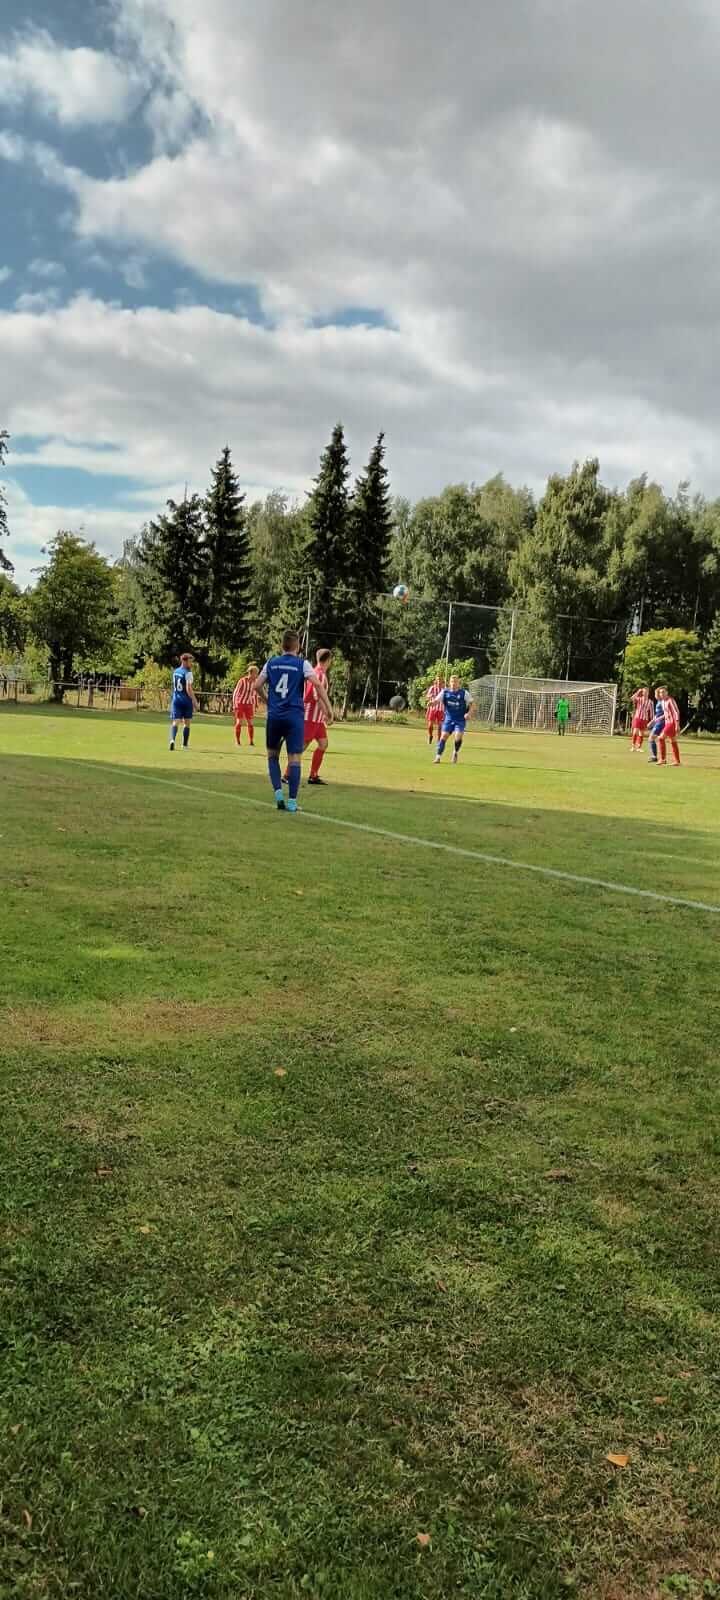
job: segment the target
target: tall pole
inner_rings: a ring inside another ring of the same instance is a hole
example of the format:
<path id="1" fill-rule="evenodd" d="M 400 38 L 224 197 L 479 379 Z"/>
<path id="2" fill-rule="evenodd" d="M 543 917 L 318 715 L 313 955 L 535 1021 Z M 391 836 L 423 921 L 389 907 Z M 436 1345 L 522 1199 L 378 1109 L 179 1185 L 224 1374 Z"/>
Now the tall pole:
<path id="1" fill-rule="evenodd" d="M 376 721 L 378 716 L 381 684 L 381 673 L 384 633 L 384 603 L 381 596 L 381 614 L 380 635 L 378 656 L 377 677 L 375 709 Z"/>
<path id="2" fill-rule="evenodd" d="M 611 725 L 610 732 L 611 738 L 615 731 L 615 728 L 617 712 L 618 690 L 618 685 L 617 682 L 614 686 L 613 703 Z"/>
<path id="3" fill-rule="evenodd" d="M 515 626 L 516 614 L 515 608 L 513 608 L 511 616 L 511 627 L 508 648 L 508 663 L 506 679 L 506 695 L 504 725 L 506 728 L 508 724 L 509 704 L 510 682 L 512 670 L 512 658 Z"/>
<path id="4" fill-rule="evenodd" d="M 445 653 L 446 669 L 446 681 L 448 681 L 451 637 L 452 622 L 453 606 L 453 602 L 449 602 L 448 625 Z"/>
<path id="5" fill-rule="evenodd" d="M 308 580 L 308 602 L 306 618 L 305 637 L 305 652 L 307 656 L 309 651 L 311 612 L 312 589 L 310 580 Z"/>

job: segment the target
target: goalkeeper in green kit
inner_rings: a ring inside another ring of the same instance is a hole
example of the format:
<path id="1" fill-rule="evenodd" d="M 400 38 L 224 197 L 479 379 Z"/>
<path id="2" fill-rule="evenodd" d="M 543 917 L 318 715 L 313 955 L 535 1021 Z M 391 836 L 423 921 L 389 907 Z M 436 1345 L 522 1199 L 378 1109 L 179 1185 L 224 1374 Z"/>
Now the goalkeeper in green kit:
<path id="1" fill-rule="evenodd" d="M 558 735 L 565 736 L 570 718 L 570 703 L 566 696 L 561 696 L 557 702 L 555 710 L 555 715 L 558 727 Z"/>

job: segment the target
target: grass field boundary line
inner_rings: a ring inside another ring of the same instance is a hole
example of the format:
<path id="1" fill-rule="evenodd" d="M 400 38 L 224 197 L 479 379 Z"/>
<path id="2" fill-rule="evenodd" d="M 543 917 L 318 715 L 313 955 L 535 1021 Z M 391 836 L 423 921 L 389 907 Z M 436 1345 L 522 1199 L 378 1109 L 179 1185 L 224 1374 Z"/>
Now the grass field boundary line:
<path id="1" fill-rule="evenodd" d="M 403 833 L 356 821 L 334 817 L 315 812 L 301 811 L 297 814 L 303 821 L 317 822 L 415 847 L 431 849 L 457 857 L 581 886 L 591 887 L 622 895 L 720 916 L 720 905 L 675 896 L 662 892 L 579 874 L 538 864 L 519 861 L 490 853 Z M 162 785 L 267 811 L 274 810 L 272 803 L 218 789 L 201 788 L 198 784 L 137 772 L 132 767 L 107 765 L 100 763 L 76 761 L 75 765 L 114 775 L 126 775 L 139 781 Z"/>

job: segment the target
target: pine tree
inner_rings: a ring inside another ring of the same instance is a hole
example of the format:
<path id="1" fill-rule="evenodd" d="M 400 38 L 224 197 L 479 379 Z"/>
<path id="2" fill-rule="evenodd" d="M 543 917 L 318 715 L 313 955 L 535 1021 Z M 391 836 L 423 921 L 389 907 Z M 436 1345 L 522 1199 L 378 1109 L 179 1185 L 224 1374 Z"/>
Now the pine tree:
<path id="1" fill-rule="evenodd" d="M 357 570 L 358 590 L 373 600 L 385 587 L 393 521 L 391 509 L 387 470 L 384 463 L 384 435 L 381 431 L 371 453 L 366 470 L 356 482 L 351 511 L 353 553 Z"/>
<path id="2" fill-rule="evenodd" d="M 179 650 L 196 646 L 202 639 L 203 608 L 201 602 L 204 587 L 203 502 L 197 494 L 178 502 L 167 501 L 167 513 L 150 522 L 143 530 L 137 548 L 137 573 L 159 661 L 168 664 L 174 660 Z"/>
<path id="3" fill-rule="evenodd" d="M 0 487 L 0 541 L 8 536 L 8 529 L 6 507 L 6 494 L 1 484 Z M 0 468 L 3 464 L 7 453 L 7 441 L 9 436 L 6 430 L 0 430 Z M 0 542 L 0 571 L 11 572 L 13 568 L 12 564 L 5 555 Z"/>
<path id="4" fill-rule="evenodd" d="M 300 588 L 307 577 L 312 585 L 312 634 L 322 644 L 342 646 L 350 599 L 347 593 L 349 512 L 348 488 L 349 464 L 342 423 L 337 423 L 333 430 L 330 442 L 323 453 L 309 508 L 309 531 L 307 543 L 296 560 L 295 586 Z"/>
<path id="5" fill-rule="evenodd" d="M 251 573 L 248 528 L 238 479 L 232 465 L 230 448 L 226 445 L 212 473 L 212 483 L 204 502 L 202 625 L 202 661 L 210 676 L 217 677 L 226 666 L 227 652 L 237 651 L 248 638 Z"/>

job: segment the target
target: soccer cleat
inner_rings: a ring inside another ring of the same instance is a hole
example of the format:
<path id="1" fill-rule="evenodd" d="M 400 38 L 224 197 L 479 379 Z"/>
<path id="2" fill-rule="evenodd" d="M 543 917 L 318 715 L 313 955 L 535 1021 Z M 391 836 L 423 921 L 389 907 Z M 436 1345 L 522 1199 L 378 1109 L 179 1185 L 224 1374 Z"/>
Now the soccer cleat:
<path id="1" fill-rule="evenodd" d="M 286 808 L 289 813 L 297 813 L 298 807 L 297 800 L 289 798 L 286 804 Z"/>
<path id="2" fill-rule="evenodd" d="M 434 764 L 439 764 L 442 758 L 438 755 L 436 755 L 434 759 Z"/>
<path id="3" fill-rule="evenodd" d="M 285 798 L 281 790 L 275 791 L 275 800 L 277 809 L 283 812 L 286 808 Z"/>
<path id="4" fill-rule="evenodd" d="M 321 779 L 318 775 L 310 775 L 307 780 L 308 785 L 323 786 L 327 786 L 326 781 Z"/>
<path id="5" fill-rule="evenodd" d="M 287 772 L 282 775 L 282 784 L 289 784 L 289 773 Z"/>
<path id="6" fill-rule="evenodd" d="M 170 751 L 174 751 L 175 747 L 175 743 L 174 741 L 170 741 L 169 748 Z"/>

